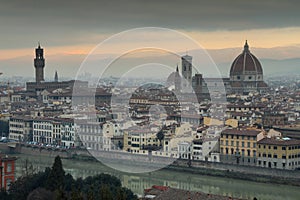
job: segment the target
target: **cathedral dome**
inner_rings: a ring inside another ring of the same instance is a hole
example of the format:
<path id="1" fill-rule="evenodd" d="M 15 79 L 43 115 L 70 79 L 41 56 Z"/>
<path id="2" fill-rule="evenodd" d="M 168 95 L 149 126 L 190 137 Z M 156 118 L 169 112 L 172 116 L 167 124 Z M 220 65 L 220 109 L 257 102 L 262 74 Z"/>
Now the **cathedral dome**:
<path id="1" fill-rule="evenodd" d="M 254 78 L 258 78 L 259 80 L 261 76 L 262 78 L 263 72 L 263 70 L 261 65 L 258 59 L 251 53 L 250 54 L 249 47 L 247 41 L 246 42 L 244 46 L 244 50 L 233 62 L 230 71 L 230 76 L 231 78 L 236 77 L 235 80 L 244 79 L 245 79 L 245 76 L 248 76 L 248 79 L 252 79 L 252 76 L 254 75 L 253 79 Z"/>

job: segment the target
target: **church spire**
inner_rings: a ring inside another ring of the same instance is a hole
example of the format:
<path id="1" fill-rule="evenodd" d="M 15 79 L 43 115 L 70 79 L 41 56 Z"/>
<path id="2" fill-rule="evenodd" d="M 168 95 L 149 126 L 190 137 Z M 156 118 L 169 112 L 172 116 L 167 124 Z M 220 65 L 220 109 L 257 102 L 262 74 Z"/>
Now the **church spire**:
<path id="1" fill-rule="evenodd" d="M 55 75 L 54 80 L 56 82 L 58 82 L 58 75 L 57 71 L 55 71 Z"/>
<path id="2" fill-rule="evenodd" d="M 247 39 L 245 42 L 244 48 L 244 52 L 249 52 L 249 46 L 247 42 Z"/>

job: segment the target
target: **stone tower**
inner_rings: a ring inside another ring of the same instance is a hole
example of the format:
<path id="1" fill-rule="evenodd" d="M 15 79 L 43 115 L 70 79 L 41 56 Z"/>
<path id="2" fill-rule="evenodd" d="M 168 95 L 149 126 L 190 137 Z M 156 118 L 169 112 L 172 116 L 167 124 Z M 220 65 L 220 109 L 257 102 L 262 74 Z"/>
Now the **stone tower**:
<path id="1" fill-rule="evenodd" d="M 35 50 L 35 55 L 34 64 L 36 75 L 35 74 L 36 80 L 36 82 L 39 83 L 43 81 L 44 81 L 44 71 L 45 61 L 43 53 L 44 53 L 42 47 L 41 49 L 40 44 L 38 44 L 38 46 Z"/>
<path id="2" fill-rule="evenodd" d="M 182 75 L 184 80 L 183 81 L 182 89 L 185 90 L 189 87 L 193 86 L 192 85 L 192 56 L 186 55 L 182 57 L 181 56 L 182 64 Z"/>

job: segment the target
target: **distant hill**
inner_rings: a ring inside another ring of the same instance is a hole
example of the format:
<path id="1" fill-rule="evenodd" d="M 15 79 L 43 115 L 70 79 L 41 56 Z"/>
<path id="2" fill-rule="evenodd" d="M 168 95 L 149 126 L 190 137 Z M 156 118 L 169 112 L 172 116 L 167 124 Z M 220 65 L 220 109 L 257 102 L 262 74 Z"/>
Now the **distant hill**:
<path id="1" fill-rule="evenodd" d="M 300 46 L 265 48 L 250 48 L 250 51 L 260 60 L 264 70 L 265 75 L 270 76 L 281 74 L 282 75 L 295 74 L 300 74 Z M 75 77 L 76 74 L 81 64 L 87 55 L 81 54 L 59 54 L 49 55 L 45 54 L 46 59 L 45 76 L 48 80 L 54 77 L 55 70 L 57 70 L 60 78 L 63 76 L 68 77 Z M 4 72 L 3 76 L 11 76 L 15 75 L 20 76 L 34 76 L 33 55 L 24 55 L 26 56 L 17 57 L 12 59 L 0 60 L 0 72 Z M 206 50 L 217 65 L 223 76 L 228 76 L 230 67 L 234 59 L 242 52 L 243 48 L 239 47 L 240 48 L 213 49 Z M 106 56 L 114 56 L 112 55 L 97 55 L 92 63 L 96 64 L 90 68 L 94 69 L 98 69 L 105 60 Z M 175 68 L 177 63 L 180 63 L 180 60 L 170 60 L 170 57 L 162 55 L 158 61 L 162 61 L 166 64 Z M 130 59 L 135 59 L 133 58 L 126 58 L 124 61 L 121 69 L 126 69 L 136 62 Z M 184 52 L 179 55 L 186 54 Z M 147 63 L 147 59 L 145 59 L 145 63 Z M 191 49 L 190 53 L 193 53 Z"/>

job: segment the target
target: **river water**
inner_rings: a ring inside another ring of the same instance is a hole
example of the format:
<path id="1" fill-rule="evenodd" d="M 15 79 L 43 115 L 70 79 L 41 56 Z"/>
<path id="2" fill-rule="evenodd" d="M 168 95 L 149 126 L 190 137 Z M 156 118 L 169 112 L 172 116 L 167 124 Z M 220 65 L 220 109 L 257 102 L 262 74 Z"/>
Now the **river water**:
<path id="1" fill-rule="evenodd" d="M 144 188 L 149 188 L 153 185 L 163 185 L 186 190 L 199 191 L 207 193 L 217 194 L 247 199 L 252 199 L 256 196 L 258 200 L 300 200 L 300 188 L 295 186 L 282 185 L 267 183 L 263 183 L 227 178 L 207 176 L 182 172 L 166 170 L 161 170 L 149 173 L 135 174 L 130 174 L 117 171 L 107 167 L 99 162 L 86 161 L 63 159 L 63 166 L 66 172 L 71 174 L 74 178 L 92 176 L 101 173 L 108 173 L 118 177 L 124 186 L 130 189 L 137 194 L 143 194 Z M 54 157 L 26 155 L 22 154 L 23 155 L 17 155 L 18 159 L 16 163 L 16 176 L 18 177 L 24 174 L 24 169 L 26 161 L 28 167 L 32 166 L 34 171 L 38 171 L 43 170 L 47 167 L 51 167 L 54 161 Z"/>

